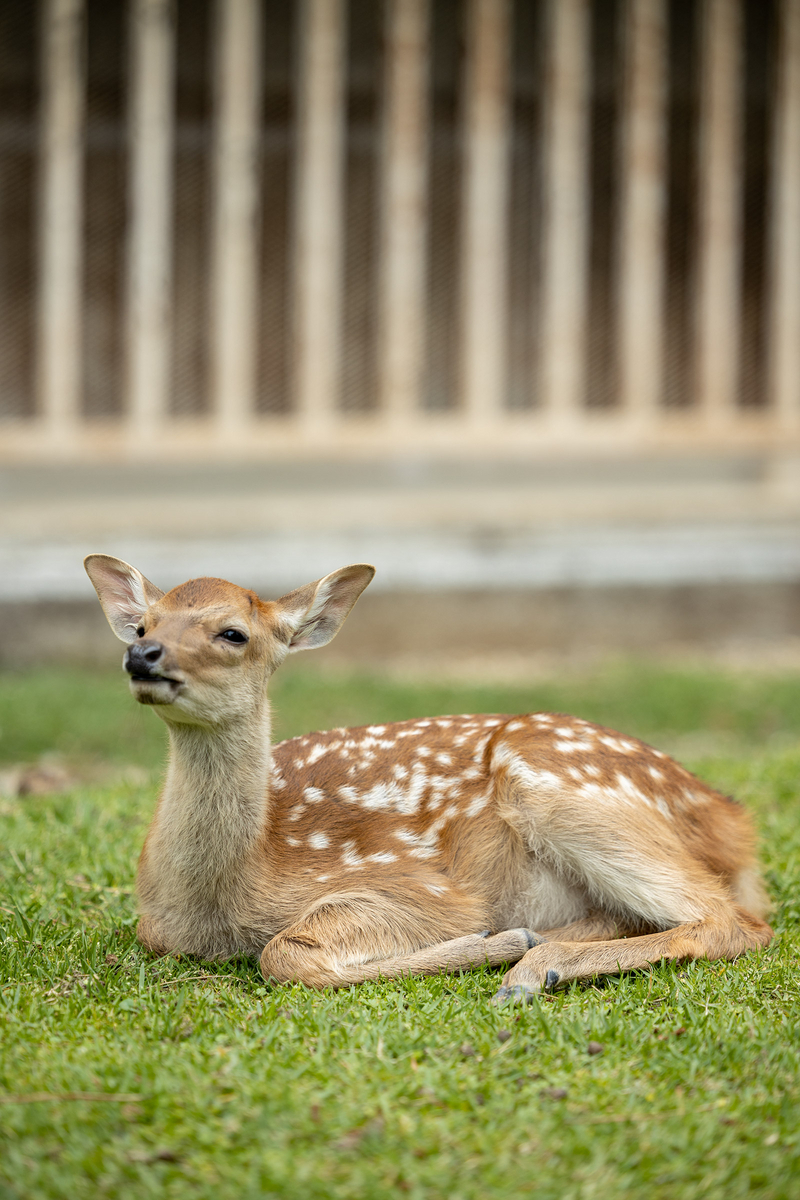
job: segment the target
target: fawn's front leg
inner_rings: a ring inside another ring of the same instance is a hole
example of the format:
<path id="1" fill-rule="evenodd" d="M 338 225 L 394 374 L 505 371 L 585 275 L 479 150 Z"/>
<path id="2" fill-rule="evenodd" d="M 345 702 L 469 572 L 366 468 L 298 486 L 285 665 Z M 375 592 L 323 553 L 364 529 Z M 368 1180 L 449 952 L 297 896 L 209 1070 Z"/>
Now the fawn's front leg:
<path id="1" fill-rule="evenodd" d="M 314 988 L 347 986 L 373 979 L 450 972 L 486 965 L 494 966 L 518 961 L 540 939 L 529 930 L 515 929 L 492 935 L 487 930 L 449 938 L 437 937 L 436 922 L 427 917 L 428 938 L 420 933 L 419 912 L 411 905 L 404 909 L 377 892 L 332 895 L 270 941 L 262 953 L 260 963 L 263 976 L 283 982 L 296 980 Z"/>

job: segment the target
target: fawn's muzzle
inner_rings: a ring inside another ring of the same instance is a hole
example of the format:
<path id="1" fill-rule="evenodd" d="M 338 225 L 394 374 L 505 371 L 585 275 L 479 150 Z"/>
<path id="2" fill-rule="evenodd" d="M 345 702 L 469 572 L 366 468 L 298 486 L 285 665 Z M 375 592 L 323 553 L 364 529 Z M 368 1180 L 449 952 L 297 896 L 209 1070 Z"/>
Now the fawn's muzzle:
<path id="1" fill-rule="evenodd" d="M 150 680 L 164 678 L 157 669 L 165 654 L 165 648 L 160 642 L 151 641 L 140 641 L 131 645 L 126 652 L 123 662 L 124 668 L 134 679 L 141 679 Z"/>

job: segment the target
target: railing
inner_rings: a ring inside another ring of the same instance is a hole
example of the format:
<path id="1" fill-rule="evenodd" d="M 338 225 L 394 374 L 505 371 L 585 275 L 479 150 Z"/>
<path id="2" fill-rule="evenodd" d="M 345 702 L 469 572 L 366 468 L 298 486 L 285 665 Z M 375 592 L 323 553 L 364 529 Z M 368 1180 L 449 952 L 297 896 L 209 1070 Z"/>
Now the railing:
<path id="1" fill-rule="evenodd" d="M 12 380 L 0 361 L 0 455 L 9 458 L 183 457 L 425 453 L 510 454 L 800 444 L 800 0 L 389 0 L 217 1 L 130 0 L 121 26 L 118 88 L 126 92 L 105 139 L 123 165 L 116 281 L 108 295 L 107 397 L 91 403 L 87 380 L 100 361 L 88 336 L 90 207 L 98 202 L 87 168 L 92 142 L 92 33 L 83 0 L 43 0 L 28 121 L 36 137 L 28 156 L 38 198 L 27 272 L 3 286 L 0 308 L 29 312 L 34 352 Z M 182 111 L 182 74 L 204 72 L 197 116 Z M 30 6 L 1 2 L 13 16 L 32 21 Z M 194 155 L 199 174 L 181 173 L 180 155 Z M 188 35 L 205 10 L 205 43 Z M 175 366 L 185 359 L 196 365 L 186 377 Z"/>

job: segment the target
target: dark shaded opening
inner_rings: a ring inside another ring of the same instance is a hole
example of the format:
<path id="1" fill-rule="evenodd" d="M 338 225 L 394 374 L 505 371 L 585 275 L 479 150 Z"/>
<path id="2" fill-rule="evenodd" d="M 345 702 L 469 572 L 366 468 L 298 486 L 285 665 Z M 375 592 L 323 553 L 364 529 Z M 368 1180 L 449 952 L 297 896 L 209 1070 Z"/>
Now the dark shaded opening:
<path id="1" fill-rule="evenodd" d="M 375 410 L 377 403 L 377 370 L 379 303 L 380 186 L 385 5 L 379 0 L 348 0 L 347 71 L 345 113 L 345 201 L 343 320 L 340 407 L 346 413 L 365 413 Z"/>
<path id="2" fill-rule="evenodd" d="M 84 256 L 83 369 L 83 415 L 97 419 L 120 416 L 123 410 L 127 201 L 127 98 L 128 10 L 123 4 L 110 4 L 105 0 L 88 0 L 86 11 L 86 120 L 85 135 L 83 252 Z"/>
<path id="3" fill-rule="evenodd" d="M 463 74 L 465 25 L 465 0 L 436 0 L 432 7 L 429 62 L 430 90 L 428 164 L 428 222 L 426 276 L 427 318 L 423 406 L 430 411 L 454 410 L 458 402 L 459 299 L 462 204 L 461 190 L 462 178 L 461 97 Z"/>
<path id="4" fill-rule="evenodd" d="M 36 310 L 34 286 L 35 279 L 37 118 L 39 105 L 37 60 L 36 9 L 28 0 L 4 0 L 0 6 L 0 419 L 18 419 L 32 416 L 35 408 L 34 357 Z"/>
<path id="5" fill-rule="evenodd" d="M 542 133 L 544 90 L 545 5 L 542 0 L 515 0 L 512 17 L 510 186 L 508 230 L 508 379 L 507 408 L 518 411 L 529 410 L 537 404 L 542 271 Z"/>
<path id="6" fill-rule="evenodd" d="M 297 6 L 281 0 L 265 0 L 262 9 L 262 94 L 260 146 L 260 258 L 261 299 L 257 394 L 256 407 L 258 412 L 280 414 L 290 411 L 289 376 L 289 357 L 291 328 L 290 287 L 291 208 L 296 114 L 294 83 L 296 62 Z"/>
<path id="7" fill-rule="evenodd" d="M 199 416 L 209 411 L 209 334 L 212 159 L 212 47 L 213 11 L 210 0 L 177 0 L 176 17 L 174 182 L 173 187 L 173 271 L 171 414 L 178 416 Z"/>
<path id="8" fill-rule="evenodd" d="M 592 0 L 590 18 L 589 177 L 589 232 L 585 402 L 588 408 L 610 408 L 619 403 L 619 319 L 621 138 L 624 67 L 622 26 L 623 0 Z"/>
<path id="9" fill-rule="evenodd" d="M 698 173 L 700 105 L 700 11 L 696 0 L 669 0 L 667 15 L 666 214 L 664 257 L 664 372 L 662 402 L 668 408 L 686 408 L 696 403 L 696 343 L 699 231 L 699 180 Z"/>

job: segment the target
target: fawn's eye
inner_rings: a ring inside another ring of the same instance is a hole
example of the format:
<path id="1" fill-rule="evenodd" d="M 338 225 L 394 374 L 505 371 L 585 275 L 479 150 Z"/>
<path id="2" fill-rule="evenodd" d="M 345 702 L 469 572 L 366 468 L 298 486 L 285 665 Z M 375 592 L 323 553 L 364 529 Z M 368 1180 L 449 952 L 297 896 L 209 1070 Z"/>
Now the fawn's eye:
<path id="1" fill-rule="evenodd" d="M 145 632 L 144 628 L 141 624 L 136 630 L 136 636 L 140 638 L 144 636 Z"/>
<path id="2" fill-rule="evenodd" d="M 219 637 L 231 643 L 238 644 L 244 644 L 249 640 L 247 636 L 238 630 L 230 628 L 222 631 L 219 635 Z"/>

